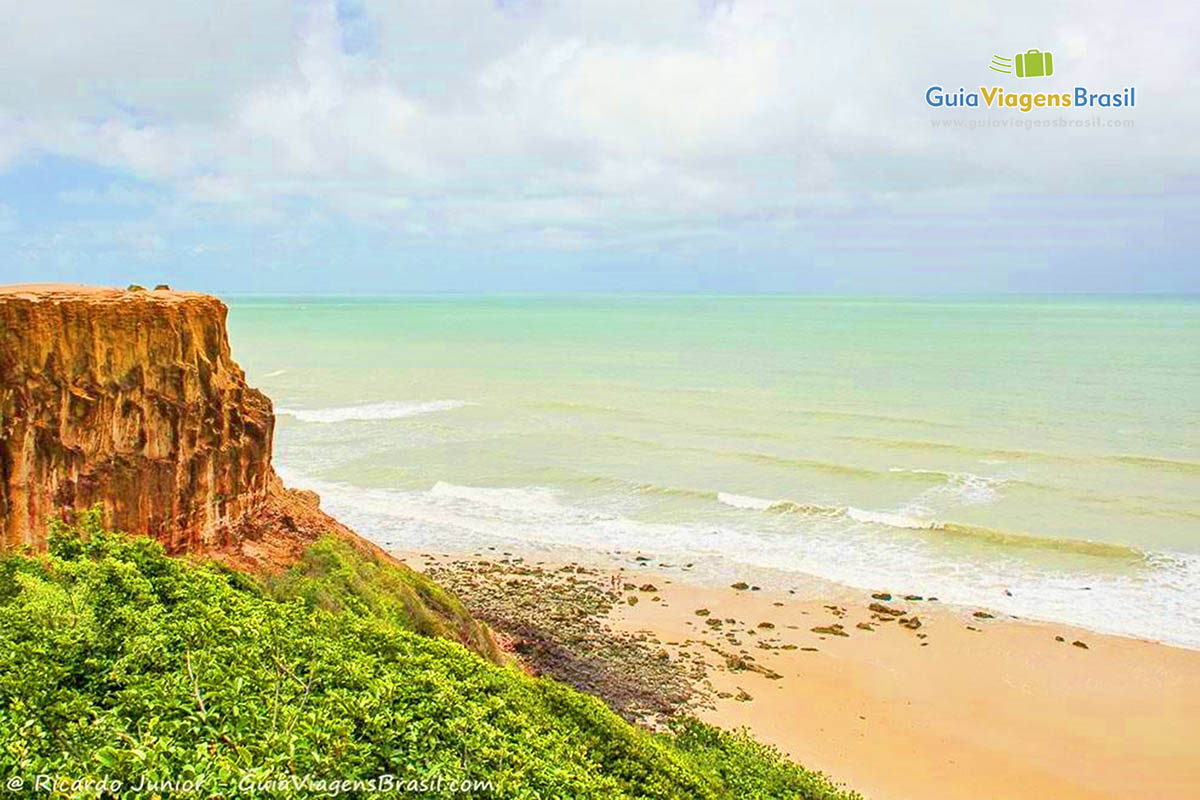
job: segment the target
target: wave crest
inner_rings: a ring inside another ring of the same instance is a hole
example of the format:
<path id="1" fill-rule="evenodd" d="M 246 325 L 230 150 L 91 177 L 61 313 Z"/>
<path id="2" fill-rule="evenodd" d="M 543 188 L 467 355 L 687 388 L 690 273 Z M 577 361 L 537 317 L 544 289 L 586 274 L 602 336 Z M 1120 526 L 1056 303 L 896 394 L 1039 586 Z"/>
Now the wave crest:
<path id="1" fill-rule="evenodd" d="M 775 505 L 775 501 L 767 500 L 755 497 L 723 492 L 717 492 L 717 502 L 734 507 L 752 510 L 766 510 Z"/>
<path id="2" fill-rule="evenodd" d="M 278 414 L 291 416 L 302 421 L 312 423 L 335 423 L 349 421 L 360 421 L 398 419 L 445 411 L 475 405 L 469 402 L 457 400 L 439 400 L 426 402 L 408 403 L 391 401 L 380 403 L 319 409 L 277 409 Z"/>
<path id="3" fill-rule="evenodd" d="M 854 507 L 797 503 L 790 501 L 770 501 L 749 497 L 719 493 L 718 497 L 723 503 L 745 509 L 781 514 L 795 514 L 805 516 L 843 517 L 862 523 L 878 525 L 894 529 L 927 531 L 945 536 L 984 542 L 1007 547 L 1041 549 L 1067 553 L 1125 559 L 1131 561 L 1140 561 L 1147 557 L 1143 551 L 1132 546 L 1081 539 L 1040 536 L 1028 533 L 1000 530 L 966 524 L 925 519 L 899 513 L 867 510 Z"/>

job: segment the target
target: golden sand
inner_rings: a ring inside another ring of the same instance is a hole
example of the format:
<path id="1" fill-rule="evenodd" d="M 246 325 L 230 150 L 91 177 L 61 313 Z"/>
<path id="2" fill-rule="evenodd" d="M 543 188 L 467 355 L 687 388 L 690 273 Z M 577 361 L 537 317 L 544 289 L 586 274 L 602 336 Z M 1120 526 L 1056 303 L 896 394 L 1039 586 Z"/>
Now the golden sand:
<path id="1" fill-rule="evenodd" d="M 1200 713 L 1200 652 L 1049 624 L 973 616 L 974 611 L 896 599 L 882 604 L 918 616 L 919 629 L 882 621 L 868 609 L 872 597 L 849 592 L 831 603 L 803 602 L 766 592 L 706 588 L 655 577 L 659 602 L 644 597 L 636 606 L 620 605 L 613 611 L 614 627 L 650 631 L 666 642 L 707 641 L 725 654 L 750 655 L 763 671 L 723 669 L 726 658 L 704 645 L 688 645 L 687 651 L 705 654 L 714 688 L 727 695 L 698 716 L 726 728 L 747 726 L 756 738 L 776 746 L 807 767 L 821 770 L 876 800 L 985 798 L 1200 798 L 1200 738 L 1194 732 Z M 841 625 L 847 637 L 814 633 L 811 628 Z M 714 628 L 707 619 L 737 620 Z"/>

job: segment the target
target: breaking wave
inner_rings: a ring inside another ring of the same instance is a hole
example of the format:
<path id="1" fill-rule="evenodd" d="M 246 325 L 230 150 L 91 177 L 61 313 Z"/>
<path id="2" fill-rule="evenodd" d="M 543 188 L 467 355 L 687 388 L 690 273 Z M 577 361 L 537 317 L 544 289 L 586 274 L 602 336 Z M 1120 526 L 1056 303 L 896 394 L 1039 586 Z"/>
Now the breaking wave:
<path id="1" fill-rule="evenodd" d="M 317 409 L 291 409 L 281 408 L 277 410 L 278 414 L 291 416 L 301 421 L 312 423 L 335 423 L 349 421 L 361 421 L 399 419 L 451 410 L 474 405 L 474 403 L 457 400 L 439 400 L 415 403 L 391 402 Z"/>
<path id="2" fill-rule="evenodd" d="M 860 509 L 855 507 L 799 503 L 784 500 L 775 501 L 718 492 L 718 500 L 724 504 L 748 510 L 762 511 L 779 514 L 793 514 L 806 516 L 843 517 L 862 523 L 896 529 L 935 532 L 941 535 L 1015 548 L 1030 548 L 1075 554 L 1115 558 L 1131 561 L 1141 561 L 1147 556 L 1140 549 L 1125 545 L 1062 537 L 1046 537 L 1024 532 L 1006 531 L 946 521 L 927 519 L 902 513 Z"/>
<path id="3" fill-rule="evenodd" d="M 547 486 L 489 487 L 437 482 L 426 490 L 375 489 L 309 480 L 294 481 L 319 492 L 330 512 L 386 547 L 454 549 L 465 552 L 493 544 L 498 550 L 539 547 L 651 553 L 664 562 L 698 561 L 696 566 L 724 579 L 729 570 L 766 569 L 763 579 L 782 574 L 811 575 L 863 588 L 904 588 L 938 596 L 945 602 L 966 605 L 983 604 L 1006 613 L 1064 622 L 1127 635 L 1146 635 L 1190 647 L 1200 647 L 1200 622 L 1191 599 L 1200 588 L 1200 557 L 1181 553 L 1143 553 L 1135 548 L 1099 542 L 1045 537 L 844 506 L 794 503 L 725 492 L 702 493 L 746 518 L 666 523 L 642 520 L 616 510 L 574 501 L 568 492 Z M 1100 567 L 1083 572 L 1050 568 L 1033 571 L 1015 549 L 1006 556 L 979 561 L 967 553 L 948 554 L 927 545 L 944 539 L 962 539 L 1013 548 L 1037 548 L 1111 560 L 1116 569 Z M 786 527 L 754 524 L 757 514 L 780 523 L 795 515 L 799 524 Z M 879 528 L 907 530 L 904 536 L 879 536 Z M 652 485 L 625 487 L 655 493 Z"/>

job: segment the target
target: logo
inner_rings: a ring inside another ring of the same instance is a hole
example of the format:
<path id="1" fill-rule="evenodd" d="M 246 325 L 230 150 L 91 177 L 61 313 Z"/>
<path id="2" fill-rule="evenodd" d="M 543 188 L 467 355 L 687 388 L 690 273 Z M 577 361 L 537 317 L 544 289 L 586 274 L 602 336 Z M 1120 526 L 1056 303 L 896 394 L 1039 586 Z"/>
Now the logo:
<path id="1" fill-rule="evenodd" d="M 935 108 L 984 108 L 1007 111 L 1012 110 L 1023 114 L 1053 109 L 1107 108 L 1133 108 L 1136 103 L 1136 91 L 1134 86 L 1119 87 L 1097 92 L 1085 86 L 1079 86 L 1054 88 L 1052 83 L 1049 91 L 1011 91 L 1001 86 L 979 86 L 977 90 L 971 90 L 961 85 L 956 91 L 939 85 L 930 85 L 925 94 L 926 105 Z M 989 70 L 1022 79 L 1031 78 L 1050 78 L 1056 74 L 1052 52 L 1030 49 L 1010 57 L 993 55 L 989 64 Z"/>
<path id="2" fill-rule="evenodd" d="M 1017 53 L 1013 58 L 1009 58 L 997 55 L 993 55 L 989 68 L 994 71 L 1009 74 L 1015 74 L 1018 78 L 1048 77 L 1053 75 L 1053 62 L 1052 53 L 1031 49 L 1023 53 Z"/>

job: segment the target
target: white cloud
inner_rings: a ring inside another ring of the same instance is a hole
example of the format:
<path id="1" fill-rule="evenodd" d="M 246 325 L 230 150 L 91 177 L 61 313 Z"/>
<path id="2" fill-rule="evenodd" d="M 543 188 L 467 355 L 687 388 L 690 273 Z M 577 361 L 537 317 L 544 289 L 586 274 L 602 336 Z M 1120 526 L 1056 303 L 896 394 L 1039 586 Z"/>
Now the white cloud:
<path id="1" fill-rule="evenodd" d="M 52 119 L 93 119 L 123 109 L 147 114 L 165 124 L 196 122 L 207 124 L 228 105 L 230 97 L 246 85 L 289 70 L 294 56 L 292 0 L 212 0 L 200 4 L 163 0 L 124 0 L 118 5 L 87 0 L 42 0 L 6 4 L 0 34 L 0 61 L 6 78 L 0 84 L 0 106 L 23 116 L 42 116 Z"/>
<path id="2" fill-rule="evenodd" d="M 959 203 L 974 193 L 1134 190 L 1162 184 L 1163 176 L 1198 169 L 1200 148 L 1192 133 L 1200 117 L 1189 83 L 1199 64 L 1189 33 L 1200 28 L 1200 14 L 1192 4 L 1009 3 L 931 8 L 914 2 L 872 3 L 853 11 L 821 3 L 679 0 L 495 4 L 366 0 L 353 30 L 359 44 L 348 50 L 334 4 L 328 2 L 184 3 L 130 0 L 120 10 L 83 0 L 17 4 L 0 36 L 0 170 L 24 152 L 49 152 L 122 168 L 174 190 L 181 202 L 223 207 L 245 221 L 277 225 L 298 213 L 339 215 L 412 234 L 511 232 L 570 247 L 688 225 L 705 232 L 718 220 L 793 220 L 823 208 L 860 207 L 874 197 Z M 1064 86 L 1140 87 L 1135 129 L 1092 132 L 932 129 L 922 95 L 929 84 L 970 87 L 989 80 L 987 58 L 1036 45 L 1057 51 Z M 211 213 L 178 207 L 162 217 Z M 300 197 L 305 211 L 287 210 Z"/>

